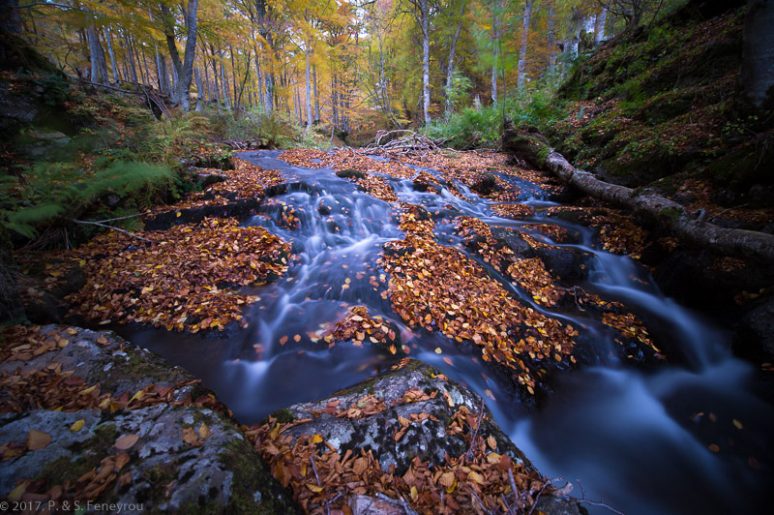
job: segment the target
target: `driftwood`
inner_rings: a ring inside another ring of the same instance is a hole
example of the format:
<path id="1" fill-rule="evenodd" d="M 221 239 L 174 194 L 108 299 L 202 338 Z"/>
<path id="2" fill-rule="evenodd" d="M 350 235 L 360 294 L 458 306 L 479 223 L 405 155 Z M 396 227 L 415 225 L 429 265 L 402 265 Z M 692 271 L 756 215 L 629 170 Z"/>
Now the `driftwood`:
<path id="1" fill-rule="evenodd" d="M 543 170 L 551 173 L 567 184 L 571 185 L 593 197 L 632 210 L 634 214 L 669 229 L 675 235 L 697 245 L 708 248 L 722 254 L 750 257 L 774 264 L 774 235 L 750 230 L 725 228 L 703 221 L 703 217 L 691 213 L 678 203 L 652 192 L 642 192 L 626 187 L 605 182 L 598 179 L 591 173 L 577 169 L 560 154 L 547 145 L 544 139 L 533 133 L 511 129 L 506 131 L 503 137 L 503 148 Z"/>
<path id="2" fill-rule="evenodd" d="M 397 153 L 413 153 L 440 150 L 441 148 L 435 141 L 423 135 L 411 130 L 398 129 L 400 130 L 382 131 L 377 132 L 374 142 L 363 149 L 367 153 L 374 151 L 385 151 Z M 397 136 L 402 134 L 404 136 Z"/>

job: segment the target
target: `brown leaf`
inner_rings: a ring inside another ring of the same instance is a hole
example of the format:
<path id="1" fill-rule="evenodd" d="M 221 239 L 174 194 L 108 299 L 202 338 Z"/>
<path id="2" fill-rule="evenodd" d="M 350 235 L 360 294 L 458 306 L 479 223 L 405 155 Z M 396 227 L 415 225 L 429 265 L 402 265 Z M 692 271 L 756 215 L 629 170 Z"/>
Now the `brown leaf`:
<path id="1" fill-rule="evenodd" d="M 37 430 L 33 429 L 28 432 L 27 445 L 28 449 L 33 450 L 37 450 L 42 449 L 48 446 L 51 442 L 52 438 L 50 434 Z"/>
<path id="2" fill-rule="evenodd" d="M 136 444 L 139 439 L 139 435 L 135 434 L 125 434 L 116 439 L 115 445 L 113 446 L 119 450 L 127 450 L 131 448 Z"/>

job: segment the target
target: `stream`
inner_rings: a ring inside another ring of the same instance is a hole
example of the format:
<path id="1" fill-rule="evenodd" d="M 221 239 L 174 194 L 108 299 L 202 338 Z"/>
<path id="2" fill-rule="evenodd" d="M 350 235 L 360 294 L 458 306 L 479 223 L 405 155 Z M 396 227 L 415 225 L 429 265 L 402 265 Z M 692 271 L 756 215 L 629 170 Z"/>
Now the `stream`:
<path id="1" fill-rule="evenodd" d="M 525 224 L 559 223 L 574 235 L 573 242 L 555 245 L 590 255 L 591 271 L 580 286 L 607 299 L 620 301 L 645 322 L 658 344 L 667 351 L 668 362 L 651 368 L 620 361 L 611 350 L 616 344 L 598 320 L 535 305 L 530 297 L 508 282 L 498 278 L 520 300 L 545 313 L 571 323 L 594 348 L 594 364 L 557 374 L 549 394 L 530 407 L 485 368 L 470 347 L 458 345 L 438 332 L 410 330 L 371 284 L 382 272 L 376 263 L 385 242 L 403 237 L 391 214 L 392 206 L 365 193 L 327 168 L 308 169 L 291 166 L 278 159 L 279 151 L 257 151 L 238 156 L 264 168 L 279 170 L 291 184 L 286 192 L 274 196 L 264 212 L 245 221 L 246 225 L 261 225 L 293 244 L 297 259 L 282 279 L 250 291 L 261 298 L 246 311 L 247 329 L 229 327 L 223 335 L 197 335 L 144 328 L 117 328 L 131 342 L 155 351 L 203 379 L 243 423 L 256 423 L 273 411 L 296 402 L 314 400 L 386 370 L 400 358 L 377 346 L 338 344 L 331 348 L 309 340 L 310 334 L 340 317 L 351 305 L 366 305 L 370 315 L 380 315 L 400 329 L 402 339 L 410 348 L 410 356 L 439 368 L 450 378 L 465 383 L 485 399 L 496 420 L 545 476 L 573 482 L 573 496 L 603 502 L 626 514 L 717 513 L 757 513 L 771 500 L 774 418 L 772 406 L 755 392 L 761 383 L 757 369 L 731 355 L 729 332 L 663 295 L 647 271 L 631 259 L 601 251 L 595 244 L 592 229 L 545 216 L 541 211 L 554 204 L 538 186 L 507 175 L 501 177 L 520 186 L 523 202 L 536 208 L 534 217 L 519 221 L 494 216 L 487 201 L 458 183 L 463 199 L 444 190 L 440 193 L 415 191 L 410 180 L 389 179 L 400 200 L 424 206 L 437 219 L 436 236 L 441 244 L 453 246 L 479 262 L 451 229 L 454 215 L 477 217 L 491 226 L 524 231 L 545 242 L 555 243 Z M 292 231 L 279 223 L 283 203 L 295 209 L 301 225 Z M 588 505 L 590 513 L 612 513 L 604 507 Z"/>

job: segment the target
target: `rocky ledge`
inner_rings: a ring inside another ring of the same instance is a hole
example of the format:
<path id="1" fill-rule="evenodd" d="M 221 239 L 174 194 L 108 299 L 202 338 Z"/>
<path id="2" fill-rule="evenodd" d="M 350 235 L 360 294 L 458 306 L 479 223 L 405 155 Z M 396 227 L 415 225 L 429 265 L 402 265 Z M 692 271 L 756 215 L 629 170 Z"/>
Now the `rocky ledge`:
<path id="1" fill-rule="evenodd" d="M 494 423 L 480 397 L 429 367 L 407 359 L 391 372 L 319 401 L 290 406 L 255 427 L 240 427 L 207 389 L 182 369 L 168 365 L 148 351 L 135 348 L 110 332 L 51 325 L 7 328 L 0 342 L 0 497 L 13 501 L 41 502 L 40 506 L 81 507 L 83 512 L 99 511 L 104 502 L 120 504 L 124 511 L 228 513 L 338 513 L 520 512 L 578 514 L 581 508 L 539 474 L 522 453 Z"/>

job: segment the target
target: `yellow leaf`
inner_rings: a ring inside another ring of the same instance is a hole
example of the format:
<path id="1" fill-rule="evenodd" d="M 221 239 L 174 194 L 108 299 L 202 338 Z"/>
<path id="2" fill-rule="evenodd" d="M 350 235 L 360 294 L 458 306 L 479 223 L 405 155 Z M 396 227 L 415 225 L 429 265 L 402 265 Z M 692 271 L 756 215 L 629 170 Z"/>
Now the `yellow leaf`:
<path id="1" fill-rule="evenodd" d="M 452 487 L 455 481 L 455 477 L 453 472 L 445 472 L 440 476 L 439 481 L 440 484 L 448 489 Z"/>
<path id="2" fill-rule="evenodd" d="M 199 435 L 202 439 L 206 439 L 207 438 L 211 435 L 211 432 L 209 428 L 203 421 L 199 429 Z"/>
<path id="3" fill-rule="evenodd" d="M 15 487 L 8 495 L 8 501 L 15 502 L 20 500 L 24 494 L 30 482 L 29 480 L 24 480 Z"/>
<path id="4" fill-rule="evenodd" d="M 77 432 L 81 430 L 84 426 L 85 425 L 85 421 L 84 419 L 80 419 L 73 423 L 70 427 L 70 431 L 73 432 Z"/>
<path id="5" fill-rule="evenodd" d="M 316 444 L 322 443 L 323 441 L 323 436 L 317 433 L 313 435 L 311 439 L 311 443 Z"/>
<path id="6" fill-rule="evenodd" d="M 315 493 L 319 493 L 323 491 L 323 487 L 311 483 L 307 483 L 306 486 L 309 490 Z"/>

